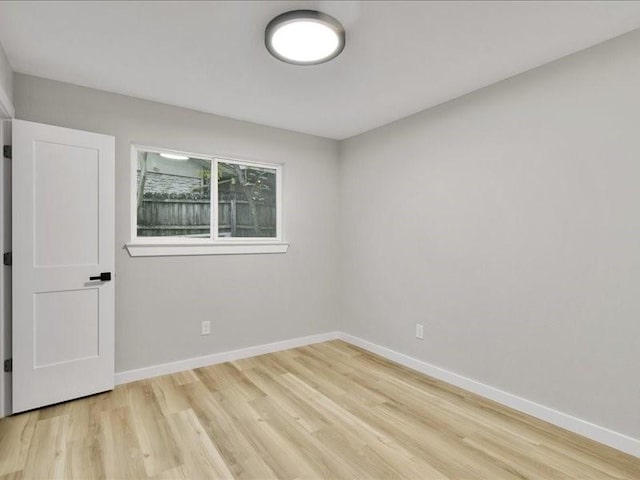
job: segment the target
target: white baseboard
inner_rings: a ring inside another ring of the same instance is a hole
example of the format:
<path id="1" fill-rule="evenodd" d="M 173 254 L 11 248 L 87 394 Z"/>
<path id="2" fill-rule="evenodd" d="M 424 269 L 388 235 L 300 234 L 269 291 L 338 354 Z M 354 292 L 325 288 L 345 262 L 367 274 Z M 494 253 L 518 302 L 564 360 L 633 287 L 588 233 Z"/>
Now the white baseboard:
<path id="1" fill-rule="evenodd" d="M 302 337 L 188 359 L 121 372 L 115 374 L 115 384 L 121 384 L 192 369 L 289 349 L 336 339 L 340 339 L 412 369 L 522 412 L 616 449 L 640 458 L 640 440 L 575 417 L 479 382 L 371 342 L 342 332 L 330 332 L 326 333 Z"/>
<path id="2" fill-rule="evenodd" d="M 335 339 L 339 337 L 339 331 L 294 338 L 287 340 L 203 356 L 192 358 L 120 372 L 115 373 L 115 381 L 116 385 L 192 369 L 251 357 L 294 348 Z"/>
<path id="3" fill-rule="evenodd" d="M 466 390 L 542 420 L 634 456 L 640 457 L 640 440 L 575 417 L 479 382 L 387 348 L 348 334 L 340 332 L 338 338 L 407 367 Z"/>

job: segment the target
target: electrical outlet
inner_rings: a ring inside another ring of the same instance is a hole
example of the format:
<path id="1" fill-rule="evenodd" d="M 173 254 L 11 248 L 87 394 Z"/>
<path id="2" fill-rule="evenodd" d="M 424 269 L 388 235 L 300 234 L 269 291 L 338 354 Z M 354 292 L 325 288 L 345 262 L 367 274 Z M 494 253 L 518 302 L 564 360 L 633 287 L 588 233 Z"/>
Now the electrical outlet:
<path id="1" fill-rule="evenodd" d="M 420 339 L 422 340 L 424 336 L 424 329 L 423 325 L 419 324 L 416 324 L 416 338 Z"/>
<path id="2" fill-rule="evenodd" d="M 201 335 L 209 335 L 211 332 L 211 322 L 209 321 L 202 321 L 201 326 Z"/>

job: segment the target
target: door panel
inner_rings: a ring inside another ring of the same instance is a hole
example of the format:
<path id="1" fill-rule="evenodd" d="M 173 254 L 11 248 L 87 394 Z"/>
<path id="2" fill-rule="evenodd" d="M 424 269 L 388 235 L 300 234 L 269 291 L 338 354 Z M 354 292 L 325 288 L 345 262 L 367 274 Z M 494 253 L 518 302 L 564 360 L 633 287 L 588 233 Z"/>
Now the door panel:
<path id="1" fill-rule="evenodd" d="M 89 281 L 89 277 L 114 270 L 114 137 L 17 120 L 13 124 L 13 411 L 18 412 L 111 389 L 114 381 L 114 282 Z"/>
<path id="2" fill-rule="evenodd" d="M 99 178 L 99 150 L 69 145 L 62 145 L 39 141 L 34 141 L 34 151 L 35 209 L 35 266 L 95 265 L 99 264 L 98 245 L 99 232 L 98 209 Z M 64 224 L 60 225 L 61 213 L 64 213 Z M 59 189 L 64 184 L 65 190 Z"/>
<path id="3" fill-rule="evenodd" d="M 35 293 L 34 318 L 34 367 L 39 368 L 65 362 L 74 361 L 98 356 L 99 293 L 97 288 L 56 292 Z M 83 338 L 82 342 L 76 341 L 76 337 Z"/>

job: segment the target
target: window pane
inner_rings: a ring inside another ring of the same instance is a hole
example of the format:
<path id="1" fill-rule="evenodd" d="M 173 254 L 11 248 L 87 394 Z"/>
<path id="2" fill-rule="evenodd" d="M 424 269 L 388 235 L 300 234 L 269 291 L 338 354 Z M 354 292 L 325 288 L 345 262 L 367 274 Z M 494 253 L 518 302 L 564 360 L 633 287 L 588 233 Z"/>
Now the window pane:
<path id="1" fill-rule="evenodd" d="M 137 160 L 137 237 L 210 237 L 210 222 L 211 202 L 210 191 L 211 161 L 184 156 L 182 159 L 168 158 L 153 152 L 138 151 Z"/>
<path id="2" fill-rule="evenodd" d="M 219 237 L 276 237 L 276 169 L 271 169 L 224 162 L 220 161 L 218 165 L 218 231 Z"/>

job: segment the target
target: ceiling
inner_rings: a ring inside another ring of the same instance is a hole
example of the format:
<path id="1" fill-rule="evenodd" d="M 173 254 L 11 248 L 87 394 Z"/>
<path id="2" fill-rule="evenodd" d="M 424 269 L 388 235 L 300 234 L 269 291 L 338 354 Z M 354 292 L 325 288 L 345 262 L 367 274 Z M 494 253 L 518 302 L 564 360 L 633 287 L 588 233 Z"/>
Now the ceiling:
<path id="1" fill-rule="evenodd" d="M 448 100 L 640 27 L 640 2 L 547 2 L 486 2 L 318 1 L 148 2 L 18 2 L 0 1 L 0 40 L 15 71 L 297 131 L 338 139 L 352 136 Z M 347 40 L 345 51 L 332 62 L 315 66 L 294 66 L 274 60 L 264 48 L 264 27 L 275 15 L 297 8 L 319 9 L 338 18 L 346 28 Z"/>

